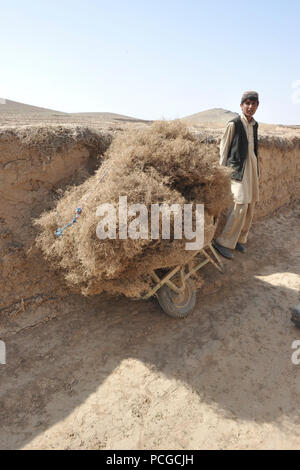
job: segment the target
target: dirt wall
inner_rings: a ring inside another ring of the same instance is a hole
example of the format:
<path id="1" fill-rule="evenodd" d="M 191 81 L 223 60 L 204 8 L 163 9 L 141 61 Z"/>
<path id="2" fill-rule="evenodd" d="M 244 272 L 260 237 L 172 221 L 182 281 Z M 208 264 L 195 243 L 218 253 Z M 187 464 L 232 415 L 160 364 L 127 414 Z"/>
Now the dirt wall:
<path id="1" fill-rule="evenodd" d="M 260 180 L 260 200 L 256 208 L 256 220 L 270 214 L 282 206 L 300 198 L 300 138 L 286 138 L 262 136 L 259 142 L 259 158 Z"/>
<path id="2" fill-rule="evenodd" d="M 0 289 L 0 312 L 9 308 L 13 311 L 25 308 L 28 302 L 41 302 L 50 296 L 52 291 L 58 292 L 62 291 L 59 277 L 54 276 L 38 251 L 33 245 L 35 234 L 32 224 L 32 218 L 36 217 L 43 211 L 51 207 L 55 199 L 70 184 L 79 183 L 98 166 L 100 157 L 110 144 L 111 138 L 109 134 L 104 134 L 80 127 L 64 127 L 60 126 L 46 127 L 31 127 L 23 128 L 3 128 L 0 132 Z"/>

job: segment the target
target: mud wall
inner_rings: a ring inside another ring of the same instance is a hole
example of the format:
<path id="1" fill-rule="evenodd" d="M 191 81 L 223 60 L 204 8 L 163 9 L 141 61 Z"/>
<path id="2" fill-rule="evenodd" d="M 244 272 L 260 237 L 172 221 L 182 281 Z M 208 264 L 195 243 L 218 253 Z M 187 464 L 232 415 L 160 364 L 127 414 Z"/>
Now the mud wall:
<path id="1" fill-rule="evenodd" d="M 9 308 L 13 312 L 24 309 L 29 302 L 41 303 L 46 298 L 64 292 L 59 276 L 53 274 L 33 244 L 36 234 L 32 224 L 32 219 L 38 216 L 43 211 L 50 208 L 59 194 L 67 185 L 79 183 L 96 168 L 103 153 L 110 144 L 111 138 L 109 134 L 102 134 L 83 127 L 48 127 L 5 128 L 0 131 L 0 312 Z"/>
<path id="2" fill-rule="evenodd" d="M 282 206 L 300 198 L 300 138 L 285 138 L 262 136 L 259 142 L 259 158 L 260 180 L 260 200 L 256 208 L 256 220 L 270 214 Z"/>

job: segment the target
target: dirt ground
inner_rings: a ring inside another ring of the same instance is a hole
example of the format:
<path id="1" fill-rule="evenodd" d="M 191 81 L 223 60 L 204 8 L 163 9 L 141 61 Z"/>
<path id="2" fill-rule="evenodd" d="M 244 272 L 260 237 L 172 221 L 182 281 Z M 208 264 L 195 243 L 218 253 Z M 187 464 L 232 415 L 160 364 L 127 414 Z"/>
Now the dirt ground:
<path id="1" fill-rule="evenodd" d="M 300 449 L 300 367 L 292 363 L 292 342 L 300 338 L 300 331 L 291 325 L 289 308 L 299 300 L 300 282 L 300 205 L 295 205 L 255 224 L 249 240 L 249 252 L 245 255 L 236 252 L 234 262 L 226 261 L 226 274 L 220 274 L 212 265 L 205 268 L 206 285 L 199 291 L 196 310 L 186 320 L 172 320 L 162 313 L 155 299 L 148 302 L 98 297 L 87 299 L 74 295 L 62 300 L 58 296 L 39 303 L 28 311 L 1 318 L 0 338 L 5 341 L 7 349 L 7 365 L 0 365 L 0 449 L 9 449 L 274 449 Z"/>

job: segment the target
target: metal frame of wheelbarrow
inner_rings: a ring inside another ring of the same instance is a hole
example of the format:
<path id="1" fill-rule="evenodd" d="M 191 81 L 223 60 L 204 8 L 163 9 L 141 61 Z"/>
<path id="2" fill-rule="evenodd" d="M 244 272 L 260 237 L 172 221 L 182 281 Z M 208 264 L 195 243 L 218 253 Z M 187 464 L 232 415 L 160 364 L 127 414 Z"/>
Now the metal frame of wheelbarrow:
<path id="1" fill-rule="evenodd" d="M 156 295 L 161 306 L 165 312 L 172 317 L 181 318 L 185 317 L 194 309 L 196 298 L 196 290 L 192 288 L 192 287 L 188 279 L 199 270 L 209 263 L 213 264 L 222 274 L 224 271 L 223 263 L 213 247 L 211 243 L 205 246 L 205 247 L 189 256 L 185 263 L 177 266 L 172 269 L 161 279 L 155 271 L 151 272 L 152 279 L 155 283 L 154 287 L 145 295 L 144 294 L 143 299 L 148 299 L 154 295 Z M 206 259 L 197 264 L 196 266 L 192 267 L 192 260 L 201 253 Z M 180 286 L 176 285 L 172 280 L 173 277 L 180 281 Z M 211 254 L 207 253 L 210 249 Z M 177 298 L 178 303 L 175 302 Z M 213 255 L 215 259 L 211 256 Z"/>

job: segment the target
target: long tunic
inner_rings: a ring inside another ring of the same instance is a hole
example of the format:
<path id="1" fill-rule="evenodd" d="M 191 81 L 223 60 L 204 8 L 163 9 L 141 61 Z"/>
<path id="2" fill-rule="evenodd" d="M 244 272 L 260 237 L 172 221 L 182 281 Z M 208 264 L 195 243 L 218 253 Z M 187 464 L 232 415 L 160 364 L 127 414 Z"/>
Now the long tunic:
<path id="1" fill-rule="evenodd" d="M 257 159 L 254 150 L 254 142 L 253 127 L 256 122 L 253 118 L 249 123 L 243 112 L 240 116 L 245 129 L 248 141 L 248 155 L 247 155 L 244 173 L 242 181 L 231 180 L 231 190 L 233 194 L 234 202 L 237 204 L 247 204 L 259 201 L 259 182 L 257 168 Z M 220 165 L 225 166 L 227 159 L 231 143 L 234 136 L 235 129 L 235 125 L 233 122 L 229 122 L 225 132 L 221 141 L 220 150 Z"/>

